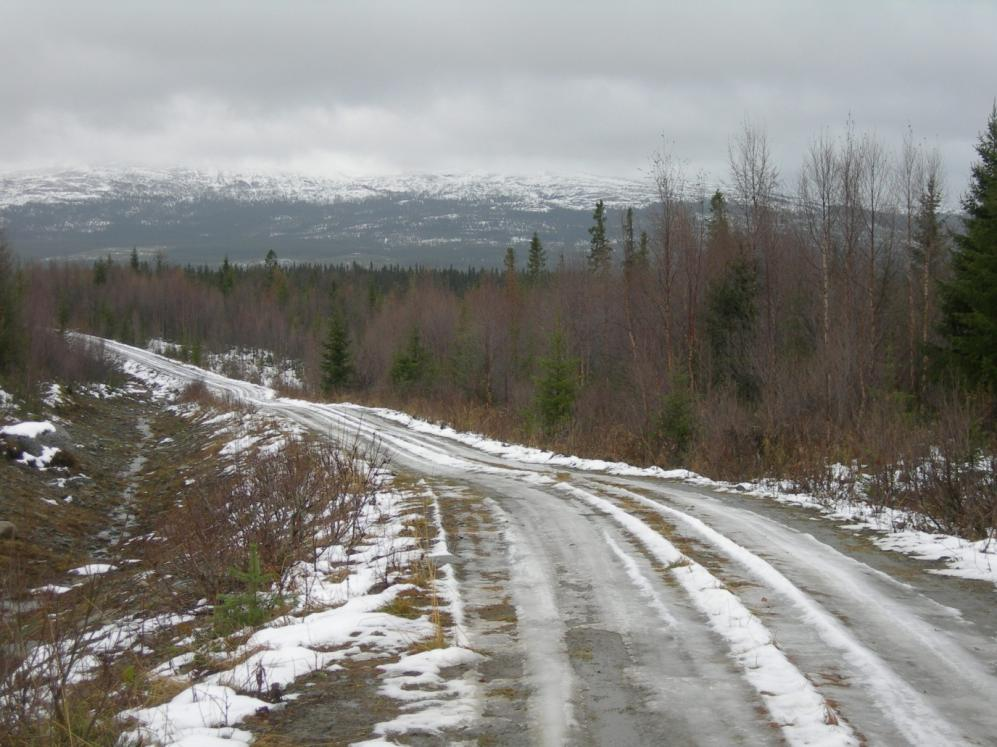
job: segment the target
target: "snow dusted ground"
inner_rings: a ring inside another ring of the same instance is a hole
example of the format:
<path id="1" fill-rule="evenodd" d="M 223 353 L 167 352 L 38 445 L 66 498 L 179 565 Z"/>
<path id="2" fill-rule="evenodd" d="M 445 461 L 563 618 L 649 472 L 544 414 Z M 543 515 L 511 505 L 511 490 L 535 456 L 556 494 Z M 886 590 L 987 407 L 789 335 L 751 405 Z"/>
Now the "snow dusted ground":
<path id="1" fill-rule="evenodd" d="M 184 670 L 195 654 L 189 651 L 163 663 L 154 673 L 187 686 L 165 704 L 123 712 L 119 718 L 134 725 L 122 744 L 153 744 L 195 747 L 252 742 L 252 734 L 236 725 L 261 709 L 281 708 L 266 699 L 274 686 L 283 691 L 296 680 L 319 669 L 334 670 L 349 658 L 394 657 L 396 662 L 383 666 L 381 693 L 400 702 L 401 715 L 375 726 L 370 745 L 411 732 L 436 733 L 473 724 L 478 710 L 473 681 L 442 677 L 441 669 L 477 663 L 481 656 L 466 648 L 460 630 L 462 619 L 460 592 L 449 563 L 438 568 L 439 609 L 453 617 L 453 628 L 444 635 L 453 645 L 412 653 L 412 649 L 437 634 L 436 626 L 425 614 L 412 620 L 381 611 L 400 594 L 417 588 L 397 581 L 404 571 L 427 553 L 406 529 L 412 520 L 420 518 L 419 507 L 428 500 L 437 536 L 429 557 L 449 556 L 434 497 L 393 488 L 390 474 L 382 474 L 385 486 L 360 522 L 367 527 L 366 539 L 349 553 L 337 543 L 325 547 L 312 562 L 299 562 L 291 572 L 292 583 L 285 595 L 295 600 L 293 610 L 253 633 L 239 648 L 218 656 L 240 663 L 195 682 Z M 214 429 L 214 437 L 225 440 L 218 454 L 231 462 L 224 471 L 237 470 L 237 459 L 254 450 L 266 454 L 283 448 L 303 431 L 299 425 L 265 413 L 228 411 L 200 420 Z M 169 402 L 188 382 L 170 376 L 149 376 L 133 370 L 146 380 L 155 396 Z M 129 647 L 121 625 L 103 629 L 94 643 L 120 651 Z M 116 570 L 108 564 L 91 564 L 69 572 L 83 577 Z M 191 417 L 199 414 L 197 405 L 169 405 L 177 412 Z M 190 616 L 170 620 L 170 626 L 194 618 Z M 82 662 L 79 677 L 86 677 L 87 661 Z"/>
<path id="2" fill-rule="evenodd" d="M 275 685 L 283 691 L 296 680 L 316 670 L 342 668 L 340 663 L 353 657 L 398 656 L 396 663 L 385 666 L 382 692 L 402 702 L 403 712 L 397 719 L 376 725 L 375 735 L 398 735 L 414 730 L 435 732 L 442 728 L 456 728 L 474 720 L 476 709 L 473 690 L 450 684 L 439 673 L 445 667 L 476 661 L 478 654 L 456 645 L 417 653 L 406 653 L 416 644 L 434 635 L 435 628 L 426 616 L 408 619 L 380 611 L 401 593 L 415 588 L 405 583 L 392 583 L 382 591 L 372 591 L 379 582 L 395 577 L 389 565 L 416 561 L 423 553 L 411 536 L 402 536 L 406 515 L 398 512 L 401 496 L 392 490 L 381 493 L 368 518 L 373 532 L 349 559 L 338 545 L 329 545 L 313 563 L 299 563 L 291 592 L 298 600 L 293 611 L 255 632 L 235 652 L 225 652 L 225 658 L 240 660 L 238 664 L 194 683 L 178 671 L 190 660 L 186 654 L 162 664 L 160 674 L 186 682 L 190 685 L 168 702 L 155 707 L 127 711 L 121 716 L 138 724 L 125 740 L 130 743 L 196 746 L 252 741 L 252 733 L 232 727 L 261 709 L 281 707 L 263 699 Z M 346 562 L 350 573 L 340 580 L 330 580 Z M 450 588 L 444 604 L 451 605 L 460 598 Z"/>
<path id="3" fill-rule="evenodd" d="M 476 720 L 479 707 L 474 666 L 482 657 L 466 647 L 460 591 L 451 564 L 436 498 L 426 486 L 396 487 L 390 473 L 380 474 L 382 488 L 359 521 L 367 530 L 362 543 L 349 549 L 330 541 L 313 560 L 298 563 L 290 572 L 291 584 L 283 595 L 294 602 L 289 612 L 251 633 L 236 649 L 217 653 L 200 649 L 193 639 L 174 641 L 181 653 L 157 666 L 153 676 L 174 682 L 181 692 L 163 704 L 123 712 L 119 718 L 130 729 L 119 744 L 207 746 L 252 742 L 252 734 L 238 724 L 261 709 L 275 710 L 294 700 L 293 682 L 319 669 L 333 671 L 352 659 L 389 658 L 379 670 L 379 693 L 399 704 L 397 716 L 371 726 L 370 744 L 391 744 L 411 732 L 434 734 L 464 728 Z M 217 412 L 195 403 L 177 404 L 176 397 L 190 382 L 185 378 L 139 374 L 144 385 L 128 384 L 129 391 L 149 393 L 175 414 L 210 429 L 222 472 L 237 472 L 242 458 L 276 453 L 303 434 L 303 426 L 276 413 L 249 409 Z M 73 655 L 68 684 L 91 679 L 105 662 L 130 653 L 150 654 L 143 641 L 204 617 L 204 606 L 184 614 L 155 617 L 127 616 L 89 631 L 81 642 L 82 655 Z M 410 619 L 383 610 L 399 596 L 418 588 L 402 581 L 413 563 L 434 561 L 436 607 L 447 619 L 442 629 L 425 613 Z M 33 594 L 58 596 L 122 570 L 130 561 L 117 564 L 91 563 L 66 571 L 66 582 L 33 588 Z M 64 665 L 70 650 L 38 645 L 21 669 L 39 676 Z M 0 435 L 34 439 L 57 430 L 50 421 L 22 421 L 3 426 Z M 225 667 L 204 678 L 195 676 L 195 648 Z M 411 531 L 412 522 L 426 519 L 436 530 L 431 548 Z M 102 398 L 121 397 L 121 391 L 94 385 L 91 393 Z M 50 408 L 61 404 L 61 393 L 53 386 L 48 394 Z M 274 704 L 271 688 L 279 688 L 283 701 Z M 454 667 L 466 672 L 455 676 Z"/>
<path id="4" fill-rule="evenodd" d="M 425 683 L 429 692 L 446 692 L 469 709 L 452 709 L 463 725 L 477 713 L 479 732 L 500 743 L 507 741 L 510 717 L 525 720 L 526 742 L 550 745 L 583 741 L 629 745 L 666 743 L 835 744 L 984 744 L 997 732 L 997 683 L 991 663 L 997 660 L 997 635 L 989 548 L 961 542 L 973 567 L 955 568 L 965 578 L 941 578 L 923 566 L 854 536 L 858 514 L 843 515 L 777 486 L 715 483 L 692 473 L 581 459 L 498 442 L 413 419 L 393 411 L 280 398 L 273 390 L 202 371 L 115 343 L 107 343 L 133 373 L 154 384 L 201 379 L 209 388 L 319 433 L 351 432 L 383 444 L 398 470 L 425 477 L 431 487 L 434 516 L 464 522 L 451 571 L 440 574 L 441 590 L 459 580 L 462 601 L 450 604 L 464 652 L 415 657 L 412 667 L 386 667 L 383 690 L 428 706 L 426 696 L 412 696 L 409 684 Z M 436 680 L 453 661 L 479 666 L 504 664 L 500 692 L 486 679 Z M 867 519 L 880 546 L 907 535 L 923 553 L 929 540 L 907 534 L 870 509 Z M 413 712 L 427 726 L 453 723 L 433 705 Z M 309 648 L 306 640 L 291 632 L 286 646 Z M 522 707 L 502 710 L 499 699 L 522 699 Z M 381 724 L 378 738 L 395 739 L 393 729 Z M 826 515 L 797 511 L 798 506 L 821 509 Z M 969 575 L 988 584 L 967 584 Z"/>

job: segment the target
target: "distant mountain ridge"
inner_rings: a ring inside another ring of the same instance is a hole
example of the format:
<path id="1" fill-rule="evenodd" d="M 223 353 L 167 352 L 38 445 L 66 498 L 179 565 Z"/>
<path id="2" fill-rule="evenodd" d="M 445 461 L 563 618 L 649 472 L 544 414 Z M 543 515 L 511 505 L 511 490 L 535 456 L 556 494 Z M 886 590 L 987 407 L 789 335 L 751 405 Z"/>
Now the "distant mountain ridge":
<path id="1" fill-rule="evenodd" d="M 441 266 L 498 266 L 507 246 L 523 246 L 537 230 L 553 262 L 562 254 L 569 258 L 585 252 L 595 201 L 604 199 L 612 216 L 627 206 L 643 207 L 654 201 L 652 181 L 601 177 L 515 176 L 492 174 L 421 174 L 394 176 L 318 178 L 291 174 L 259 174 L 178 169 L 165 171 L 142 169 L 67 169 L 0 175 L 0 221 L 16 251 L 26 258 L 67 258 L 83 260 L 126 254 L 135 246 L 143 255 L 162 254 L 172 262 L 214 264 L 226 256 L 235 261 L 257 261 L 273 248 L 285 260 Z"/>
<path id="2" fill-rule="evenodd" d="M 455 200 L 494 200 L 526 210 L 545 211 L 553 208 L 590 209 L 596 200 L 603 199 L 610 206 L 649 204 L 655 198 L 652 181 L 587 175 L 573 176 L 536 175 L 529 176 L 482 173 L 457 174 L 449 173 L 359 177 L 315 177 L 289 173 L 274 174 L 178 169 L 165 170 L 100 168 L 20 172 L 0 176 L 0 208 L 37 203 L 49 204 L 114 199 L 164 199 L 187 201 L 213 198 L 257 202 L 287 201 L 326 204 L 343 201 L 354 202 L 373 198 L 408 195 L 426 199 Z"/>

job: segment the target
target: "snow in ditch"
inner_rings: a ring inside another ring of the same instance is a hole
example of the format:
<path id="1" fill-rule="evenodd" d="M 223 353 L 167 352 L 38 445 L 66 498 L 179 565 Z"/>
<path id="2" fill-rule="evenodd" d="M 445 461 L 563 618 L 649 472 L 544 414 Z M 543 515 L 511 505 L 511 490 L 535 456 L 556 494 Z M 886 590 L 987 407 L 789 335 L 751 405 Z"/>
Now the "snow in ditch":
<path id="1" fill-rule="evenodd" d="M 881 548 L 906 554 L 919 559 L 945 563 L 945 568 L 929 569 L 931 573 L 992 582 L 997 587 L 997 537 L 975 541 L 948 534 L 926 532 L 907 528 L 916 523 L 917 517 L 910 512 L 893 509 L 883 509 L 861 502 L 846 502 L 830 505 L 811 495 L 794 492 L 789 484 L 782 482 L 733 483 L 713 480 L 686 469 L 665 470 L 659 467 L 636 467 L 625 463 L 569 456 L 526 446 L 506 443 L 477 434 L 457 431 L 453 428 L 432 423 L 387 408 L 368 408 L 356 405 L 342 405 L 359 413 L 368 411 L 420 433 L 448 438 L 488 453 L 522 463 L 556 466 L 628 477 L 647 477 L 680 481 L 722 492 L 732 492 L 755 497 L 768 498 L 784 503 L 816 510 L 855 531 L 870 530 L 879 534 L 873 541 Z"/>

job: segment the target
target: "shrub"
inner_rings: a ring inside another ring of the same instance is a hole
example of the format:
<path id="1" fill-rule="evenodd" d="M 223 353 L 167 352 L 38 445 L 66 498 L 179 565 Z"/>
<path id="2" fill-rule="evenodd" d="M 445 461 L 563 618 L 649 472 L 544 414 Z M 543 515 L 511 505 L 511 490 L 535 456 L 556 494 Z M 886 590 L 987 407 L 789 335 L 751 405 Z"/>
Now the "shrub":
<path id="1" fill-rule="evenodd" d="M 159 574 L 171 594 L 185 605 L 204 597 L 213 603 L 223 601 L 226 595 L 244 592 L 246 579 L 233 574 L 231 569 L 244 567 L 248 547 L 255 556 L 248 574 L 258 561 L 260 573 L 272 579 L 279 592 L 286 588 L 295 562 L 314 560 L 320 548 L 334 544 L 352 546 L 364 535 L 366 510 L 380 488 L 380 476 L 385 460 L 380 450 L 356 440 L 337 450 L 309 441 L 293 441 L 277 452 L 248 456 L 233 474 L 193 484 L 162 520 L 161 540 L 152 551 Z"/>

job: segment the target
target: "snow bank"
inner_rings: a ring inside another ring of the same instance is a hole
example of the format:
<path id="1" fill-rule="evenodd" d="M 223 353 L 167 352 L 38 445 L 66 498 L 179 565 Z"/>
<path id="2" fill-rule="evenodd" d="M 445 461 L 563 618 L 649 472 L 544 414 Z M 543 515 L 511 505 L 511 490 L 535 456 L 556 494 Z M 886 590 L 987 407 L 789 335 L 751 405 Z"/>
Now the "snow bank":
<path id="1" fill-rule="evenodd" d="M 0 428 L 0 434 L 18 437 L 36 438 L 42 434 L 55 431 L 55 427 L 50 421 L 26 421 Z"/>
<path id="2" fill-rule="evenodd" d="M 135 745 L 152 743 L 169 744 L 173 747 L 207 747 L 214 744 L 231 745 L 235 743 L 249 744 L 252 739 L 250 732 L 229 728 L 270 704 L 248 696 L 238 694 L 230 687 L 217 685 L 199 684 L 185 690 L 168 703 L 157 707 L 125 711 L 120 717 L 138 721 L 142 725 L 123 738 L 123 743 Z"/>

